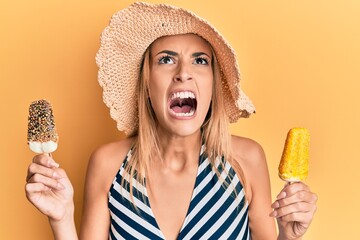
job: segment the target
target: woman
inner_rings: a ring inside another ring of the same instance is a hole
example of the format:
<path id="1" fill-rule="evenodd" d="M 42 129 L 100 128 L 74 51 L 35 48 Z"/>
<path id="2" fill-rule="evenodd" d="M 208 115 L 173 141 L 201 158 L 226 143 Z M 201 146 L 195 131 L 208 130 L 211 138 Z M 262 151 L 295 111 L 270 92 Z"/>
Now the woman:
<path id="1" fill-rule="evenodd" d="M 263 150 L 256 142 L 242 137 L 230 136 L 228 128 L 229 122 L 235 122 L 241 117 L 247 117 L 256 110 L 241 89 L 239 83 L 240 77 L 234 52 L 225 40 L 208 22 L 185 10 L 166 5 L 154 5 L 143 3 L 135 3 L 113 16 L 109 26 L 104 30 L 97 58 L 100 84 L 103 88 L 104 100 L 117 124 L 118 128 L 129 135 L 127 139 L 102 146 L 93 153 L 89 162 L 86 180 L 83 218 L 79 239 L 276 239 L 275 216 L 278 222 L 279 232 L 278 239 L 301 239 L 309 226 L 316 209 L 316 195 L 303 183 L 286 185 L 272 205 L 268 170 Z M 77 239 L 74 218 L 73 190 L 64 170 L 48 155 L 37 155 L 29 167 L 26 188 L 27 197 L 39 210 L 48 216 L 55 239 Z"/>

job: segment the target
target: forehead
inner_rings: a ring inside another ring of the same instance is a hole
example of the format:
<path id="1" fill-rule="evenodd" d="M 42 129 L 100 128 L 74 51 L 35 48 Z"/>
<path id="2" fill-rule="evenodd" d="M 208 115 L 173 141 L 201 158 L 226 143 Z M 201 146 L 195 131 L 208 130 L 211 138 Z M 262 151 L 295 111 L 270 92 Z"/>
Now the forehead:
<path id="1" fill-rule="evenodd" d="M 172 50 L 178 52 L 185 51 L 183 50 L 188 50 L 192 52 L 199 52 L 199 51 L 207 53 L 210 57 L 212 51 L 209 43 L 201 37 L 195 34 L 183 34 L 181 35 L 177 35 L 167 36 L 161 37 L 154 41 L 151 46 L 151 52 L 156 54 L 156 53 L 165 49 L 168 50 Z"/>

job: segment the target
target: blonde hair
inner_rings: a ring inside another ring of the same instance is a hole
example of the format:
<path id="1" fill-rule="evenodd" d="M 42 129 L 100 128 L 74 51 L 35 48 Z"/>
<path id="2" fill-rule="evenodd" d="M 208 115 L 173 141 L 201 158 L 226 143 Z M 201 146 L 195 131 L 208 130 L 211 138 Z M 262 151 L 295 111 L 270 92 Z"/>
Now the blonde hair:
<path id="1" fill-rule="evenodd" d="M 125 178 L 130 185 L 130 195 L 133 200 L 133 192 L 134 180 L 140 183 L 141 186 L 145 186 L 145 175 L 151 162 L 155 156 L 161 156 L 159 146 L 159 140 L 156 129 L 156 123 L 155 114 L 151 106 L 147 91 L 150 74 L 150 46 L 146 51 L 143 58 L 140 77 L 137 85 L 138 97 L 137 101 L 138 105 L 139 128 L 131 135 L 135 137 L 135 142 L 132 150 L 132 154 L 126 167 L 125 172 L 130 174 L 125 175 L 123 179 L 123 185 Z M 218 169 L 215 165 L 216 157 L 223 156 L 226 161 L 230 163 L 239 177 L 245 191 L 245 178 L 241 167 L 236 160 L 233 159 L 231 151 L 231 137 L 229 129 L 229 119 L 225 111 L 223 93 L 223 85 L 221 82 L 221 73 L 213 50 L 212 68 L 214 77 L 212 91 L 213 93 L 210 108 L 202 127 L 202 139 L 205 144 L 205 151 L 211 165 L 218 177 L 220 177 L 220 173 Z M 224 162 L 220 160 L 221 168 L 225 170 Z M 226 185 L 225 179 L 220 180 Z M 236 193 L 234 185 L 234 192 Z"/>

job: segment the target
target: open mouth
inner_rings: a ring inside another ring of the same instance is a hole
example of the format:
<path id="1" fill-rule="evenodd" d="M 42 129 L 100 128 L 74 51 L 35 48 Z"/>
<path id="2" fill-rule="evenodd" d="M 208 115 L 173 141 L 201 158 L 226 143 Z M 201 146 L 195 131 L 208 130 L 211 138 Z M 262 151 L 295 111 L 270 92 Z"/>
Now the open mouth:
<path id="1" fill-rule="evenodd" d="M 189 117 L 193 116 L 196 110 L 197 105 L 197 101 L 195 97 L 195 94 L 189 91 L 184 91 L 180 92 L 173 92 L 170 98 L 170 108 L 173 114 L 178 117 Z"/>

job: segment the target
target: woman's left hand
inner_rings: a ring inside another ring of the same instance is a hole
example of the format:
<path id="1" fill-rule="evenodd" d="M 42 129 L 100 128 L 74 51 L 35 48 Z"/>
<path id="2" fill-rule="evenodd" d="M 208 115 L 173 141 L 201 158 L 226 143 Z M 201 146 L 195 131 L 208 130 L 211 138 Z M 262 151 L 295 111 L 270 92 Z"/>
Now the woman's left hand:
<path id="1" fill-rule="evenodd" d="M 276 201 L 272 205 L 273 210 L 270 214 L 271 217 L 276 217 L 277 219 L 279 230 L 279 239 L 284 239 L 288 240 L 293 239 L 298 239 L 302 237 L 305 233 L 310 225 L 317 208 L 316 205 L 317 199 L 317 195 L 314 193 L 312 193 L 307 185 L 301 182 L 298 182 L 290 184 L 286 184 L 282 190 L 277 197 Z"/>

